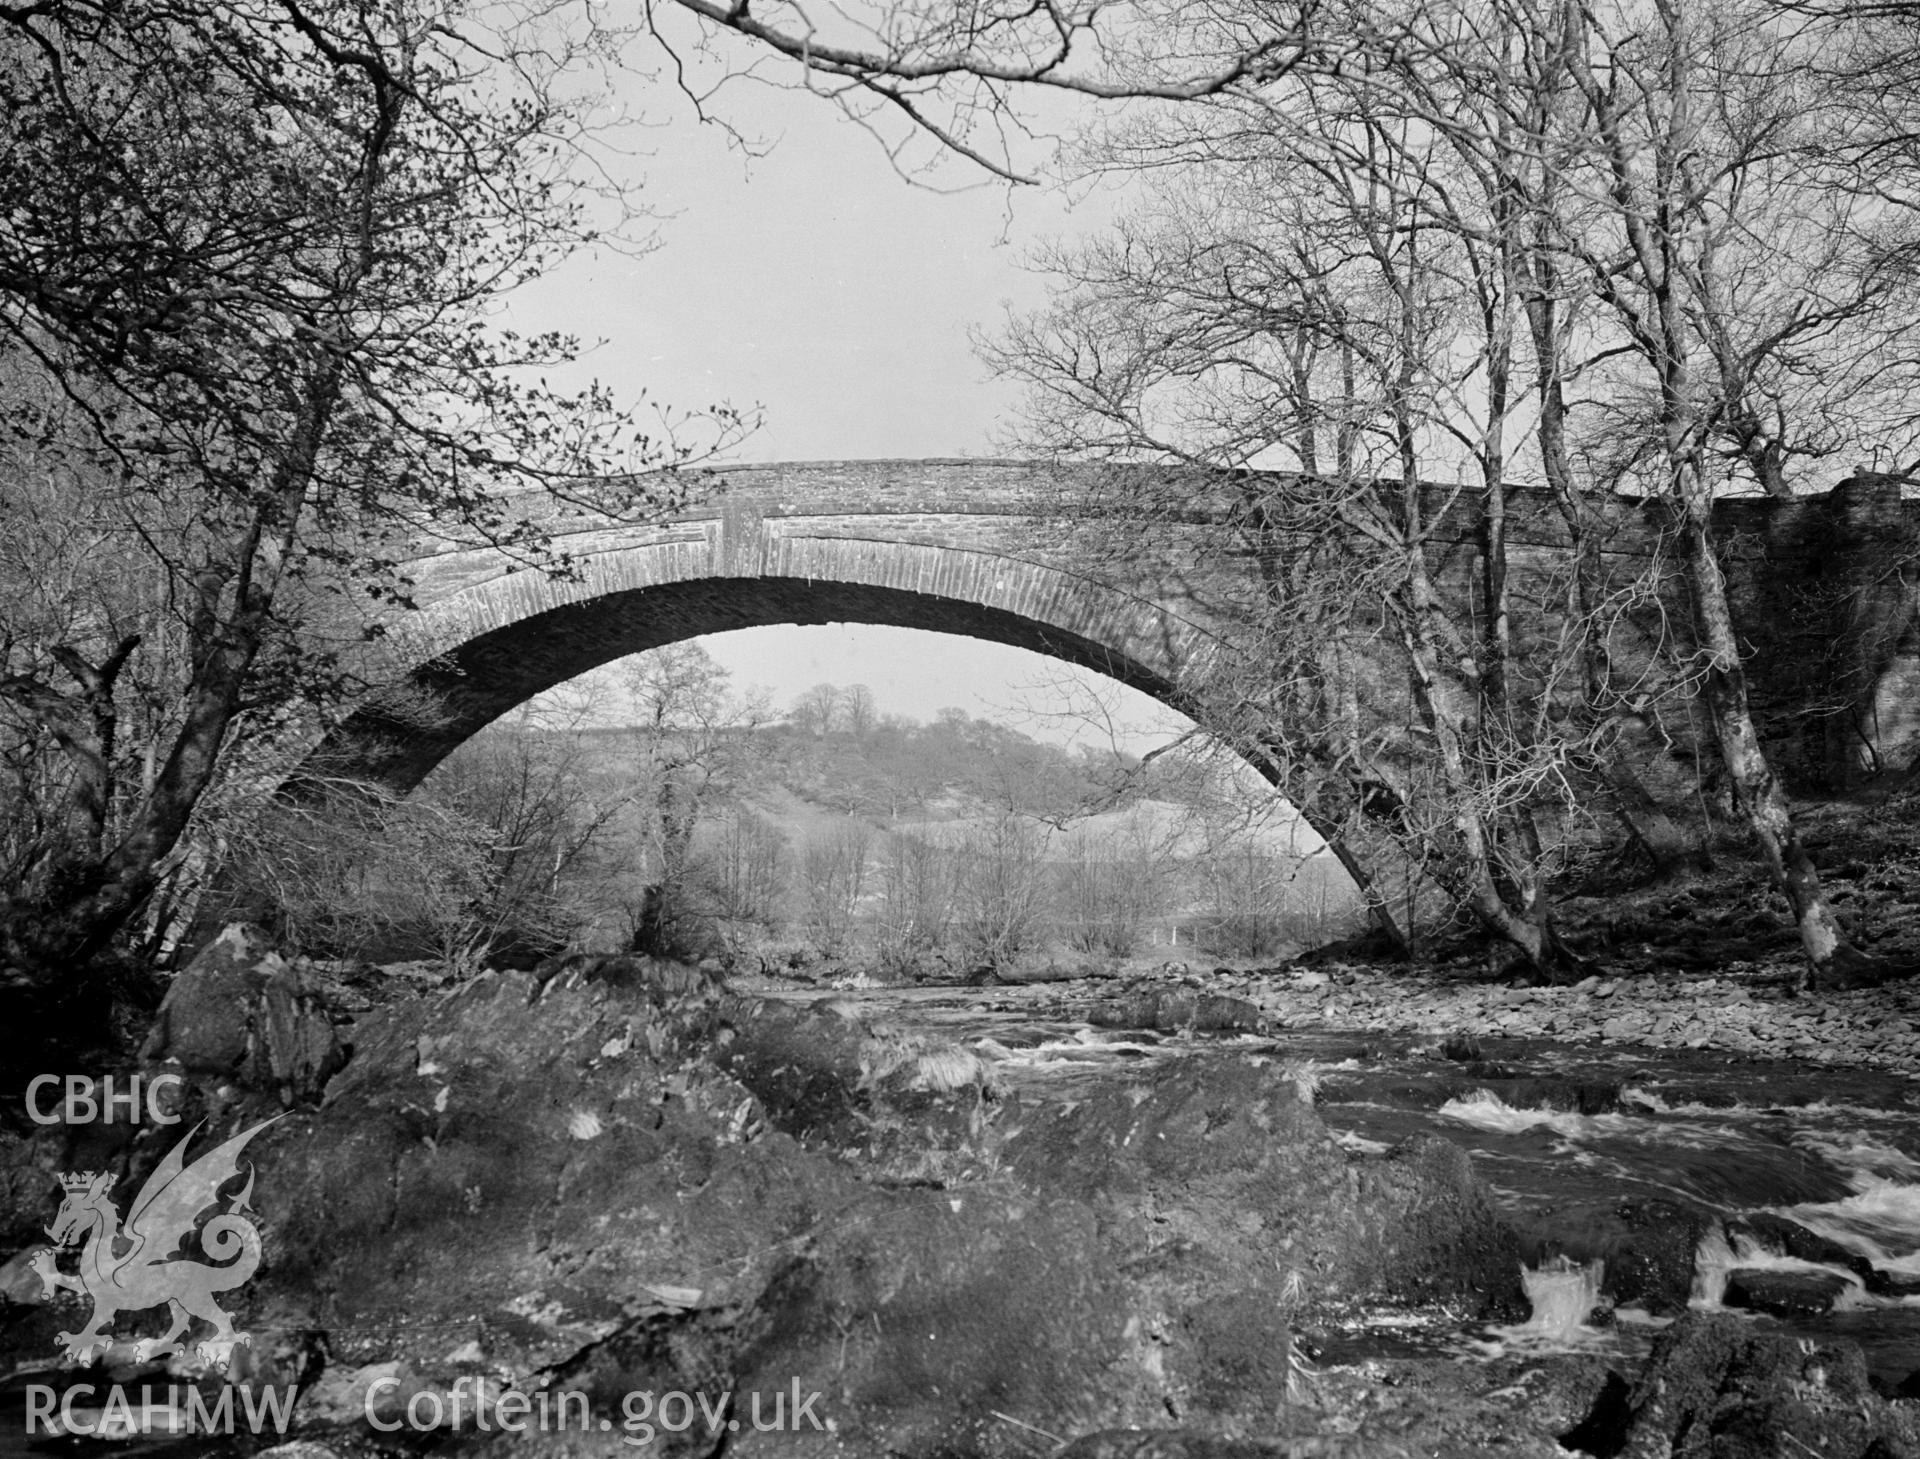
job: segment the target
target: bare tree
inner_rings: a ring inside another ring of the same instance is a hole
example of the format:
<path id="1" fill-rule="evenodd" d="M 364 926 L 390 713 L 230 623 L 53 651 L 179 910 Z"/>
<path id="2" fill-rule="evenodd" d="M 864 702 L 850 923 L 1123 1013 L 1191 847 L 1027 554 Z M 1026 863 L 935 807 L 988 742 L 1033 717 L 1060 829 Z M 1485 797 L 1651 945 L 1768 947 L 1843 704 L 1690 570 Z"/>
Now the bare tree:
<path id="1" fill-rule="evenodd" d="M 1352 37 L 1319 24 L 1320 5 L 1311 0 L 1232 11 L 1205 10 L 1211 25 L 1185 24 L 1182 47 L 1163 45 L 1163 27 L 1170 18 L 1200 16 L 1204 8 L 1178 0 L 1169 5 L 1110 6 L 1091 0 L 1036 9 L 1014 3 L 957 8 L 937 0 L 901 0 L 864 15 L 842 10 L 827 18 L 792 2 L 752 9 L 710 0 L 660 0 L 646 10 L 651 31 L 676 59 L 681 83 L 705 113 L 714 92 L 729 75 L 781 76 L 757 63 L 766 52 L 785 60 L 791 85 L 825 98 L 856 123 L 874 132 L 902 172 L 919 170 L 912 144 L 920 138 L 1011 181 L 1029 181 L 1020 152 L 1033 130 L 1010 102 L 1020 90 L 1058 92 L 1110 101 L 1146 98 L 1176 101 L 1257 92 L 1280 81 L 1310 48 L 1346 50 Z M 703 69 L 690 63 L 696 52 L 713 64 Z"/>
<path id="2" fill-rule="evenodd" d="M 755 935 L 777 931 L 783 922 L 789 882 L 790 848 L 788 835 L 772 819 L 738 805 L 715 819 L 708 837 L 696 847 L 694 877 L 704 895 L 705 913 L 718 925 L 730 951 L 737 952 Z"/>
<path id="3" fill-rule="evenodd" d="M 1281 856 L 1244 838 L 1208 848 L 1200 863 L 1200 878 L 1205 900 L 1205 922 L 1201 935 L 1203 944 L 1212 955 L 1249 960 L 1270 960 L 1293 946 L 1291 934 L 1297 918 L 1288 914 L 1300 858 Z"/>
<path id="4" fill-rule="evenodd" d="M 916 971 L 928 957 L 940 950 L 947 939 L 954 910 L 955 872 L 953 852 L 929 835 L 897 830 L 888 835 L 881 856 L 878 906 L 876 910 L 875 953 L 881 968 L 897 974 Z"/>
<path id="5" fill-rule="evenodd" d="M 1083 164 L 1145 175 L 1153 202 L 1105 243 L 1047 260 L 1067 284 L 1058 307 L 1003 339 L 998 360 L 1037 388 L 1032 440 L 1066 453 L 1296 472 L 1215 476 L 1206 507 L 1239 527 L 1266 575 L 1254 615 L 1267 634 L 1194 691 L 1330 832 L 1371 819 L 1535 965 L 1567 964 L 1549 915 L 1558 822 L 1576 825 L 1598 783 L 1657 861 L 1684 857 L 1686 840 L 1641 776 L 1643 729 L 1678 689 L 1698 690 L 1710 739 L 1822 976 L 1861 965 L 1839 934 L 1753 725 L 1711 522 L 1712 501 L 1743 478 L 1774 495 L 1791 490 L 1793 471 L 1849 440 L 1899 460 L 1911 449 L 1912 412 L 1889 403 L 1907 390 L 1912 322 L 1904 176 L 1864 160 L 1897 149 L 1900 129 L 1865 115 L 1836 58 L 1867 74 L 1848 16 L 1734 0 L 1679 0 L 1667 5 L 1339 5 L 1320 13 L 1369 58 L 1306 46 L 1285 82 L 1142 113 L 1092 133 Z M 1691 618 L 1686 642 L 1648 630 L 1655 573 L 1610 581 L 1602 548 L 1620 493 L 1665 500 Z M 1552 487 L 1571 546 L 1559 583 L 1514 577 L 1507 528 L 1509 493 L 1528 474 Z M 1178 523 L 1195 509 L 1193 477 L 1153 500 L 1129 500 L 1110 483 L 1092 507 L 1112 520 Z M 1478 537 L 1475 581 L 1449 583 L 1433 548 L 1450 515 Z M 1170 55 L 1212 33 L 1212 14 L 1181 6 L 1161 37 Z M 1382 695 L 1387 658 L 1405 663 L 1407 695 Z"/>
<path id="6" fill-rule="evenodd" d="M 1162 170 L 1157 201 L 1106 239 L 1047 260 L 1066 283 L 1053 310 L 1015 325 L 991 355 L 1034 389 L 1028 439 L 1045 450 L 1129 461 L 1145 456 L 1203 469 L 1154 473 L 1132 467 L 1082 476 L 1061 508 L 1092 542 L 1124 556 L 1175 553 L 1198 512 L 1238 536 L 1255 571 L 1244 592 L 1215 606 L 1247 629 L 1182 682 L 1198 717 L 1255 763 L 1336 843 L 1372 829 L 1542 971 L 1574 962 L 1553 932 L 1546 887 L 1556 848 L 1539 827 L 1575 813 L 1573 767 L 1583 729 L 1560 714 L 1572 645 L 1554 631 L 1514 641 L 1500 515 L 1508 492 L 1506 387 L 1514 352 L 1512 268 L 1460 243 L 1460 232 L 1407 225 L 1418 208 L 1461 207 L 1443 159 L 1407 143 L 1404 123 L 1331 83 L 1226 151 L 1177 124 L 1163 145 L 1146 133 L 1115 141 L 1117 165 Z M 1477 531 L 1485 573 L 1473 585 L 1443 578 L 1442 543 Z M 1432 486 L 1465 470 L 1477 476 L 1463 491 Z M 1376 911 L 1392 906 L 1375 886 Z"/>
<path id="7" fill-rule="evenodd" d="M 1806 374 L 1827 392 L 1848 373 L 1816 364 L 1836 336 L 1869 354 L 1889 304 L 1913 318 L 1896 276 L 1881 268 L 1870 225 L 1885 215 L 1885 193 L 1868 205 L 1852 177 L 1845 120 L 1824 104 L 1823 25 L 1758 5 L 1697 3 L 1659 6 L 1648 14 L 1565 10 L 1563 56 L 1582 105 L 1558 116 L 1546 139 L 1563 152 L 1571 205 L 1558 216 L 1558 243 L 1581 268 L 1618 342 L 1620 367 L 1637 387 L 1623 402 L 1644 447 L 1638 478 L 1668 506 L 1692 609 L 1695 668 L 1714 737 L 1737 803 L 1787 900 L 1815 976 L 1842 980 L 1870 972 L 1870 962 L 1849 945 L 1828 902 L 1750 713 L 1740 641 L 1725 588 L 1711 514 L 1730 455 L 1772 492 L 1785 491 L 1784 467 L 1825 424 L 1793 380 Z"/>
<path id="8" fill-rule="evenodd" d="M 840 716 L 848 733 L 863 743 L 871 734 L 879 720 L 877 701 L 871 689 L 865 684 L 857 683 L 841 688 Z"/>
<path id="9" fill-rule="evenodd" d="M 1046 836 L 1038 822 L 1010 807 L 1000 807 L 968 826 L 956 845 L 957 875 L 955 930 L 965 953 L 993 968 L 1006 967 L 1039 945 L 1046 933 L 1049 898 L 1044 866 Z"/>
<path id="10" fill-rule="evenodd" d="M 875 788 L 875 808 L 892 820 L 898 820 L 907 810 L 923 808 L 940 783 L 938 766 L 931 766 L 916 723 L 893 715 L 883 718 L 865 744 L 864 752 L 871 767 Z"/>
<path id="11" fill-rule="evenodd" d="M 867 886 L 872 828 L 859 817 L 841 816 L 810 832 L 801 843 L 799 875 L 805 920 L 818 952 L 833 957 L 845 951 L 850 944 Z"/>
<path id="12" fill-rule="evenodd" d="M 757 752 L 753 732 L 771 717 L 765 702 L 759 696 L 735 697 L 728 688 L 728 674 L 695 642 L 684 642 L 635 656 L 623 665 L 619 678 L 633 715 L 632 735 L 637 769 L 652 799 L 648 830 L 654 876 L 644 889 L 634 938 L 638 948 L 664 953 L 681 951 L 699 910 L 692 900 L 694 838 L 703 810 L 712 798 L 727 793 L 746 762 Z"/>
<path id="13" fill-rule="evenodd" d="M 581 936 L 602 910 L 617 870 L 606 861 L 612 828 L 633 799 L 628 787 L 607 785 L 594 772 L 579 716 L 538 704 L 492 724 L 454 751 L 415 792 L 413 799 L 451 813 L 484 832 L 484 892 L 442 916 L 443 943 L 458 937 L 472 961 L 511 951 L 523 956 L 546 954 Z"/>
<path id="14" fill-rule="evenodd" d="M 823 736 L 833 733 L 842 724 L 844 692 L 839 686 L 821 682 L 809 688 L 796 697 L 791 708 L 791 719 L 802 732 L 816 736 Z"/>
<path id="15" fill-rule="evenodd" d="M 1075 827 L 1062 844 L 1054 867 L 1056 923 L 1068 944 L 1086 952 L 1126 959 L 1134 954 L 1147 927 L 1165 911 L 1176 889 L 1172 871 L 1174 847 L 1171 835 L 1156 829 L 1150 815 L 1137 809 L 1116 825 Z"/>
<path id="16" fill-rule="evenodd" d="M 19 839 L 0 902 L 0 960 L 52 978 L 109 945 L 154 891 L 239 735 L 270 730 L 294 701 L 335 702 L 354 687 L 354 645 L 375 631 L 368 610 L 409 601 L 399 545 L 424 530 L 497 544 L 527 561 L 564 569 L 542 523 L 501 505 L 500 487 L 534 488 L 620 510 L 663 506 L 677 488 L 635 484 L 634 473 L 679 459 L 598 387 L 565 397 L 539 383 L 541 368 L 576 354 L 564 337 L 520 338 L 493 325 L 493 303 L 620 216 L 590 216 L 592 98 L 581 69 L 597 40 L 544 14 L 340 0 L 157 4 L 56 0 L 0 10 L 0 364 L 5 437 L 36 444 L 30 473 L 1 483 L 10 535 L 18 522 L 78 597 L 64 609 L 42 591 L 9 598 L 0 636 L 0 715 L 14 753 L 59 753 L 63 767 L 30 777 L 40 829 Z M 80 506 L 72 533 L 43 508 L 62 493 Z"/>
<path id="17" fill-rule="evenodd" d="M 580 937 L 605 909 L 606 849 L 612 824 L 631 797 L 625 790 L 597 783 L 576 721 L 549 704 L 536 704 L 490 726 L 459 748 L 409 797 L 363 781 L 310 778 L 305 795 L 280 802 L 264 816 L 244 798 L 215 793 L 202 809 L 221 845 L 224 873 L 203 914 L 228 909 L 269 924 L 288 945 L 330 956 L 434 957 L 463 972 L 502 956 L 542 956 Z"/>

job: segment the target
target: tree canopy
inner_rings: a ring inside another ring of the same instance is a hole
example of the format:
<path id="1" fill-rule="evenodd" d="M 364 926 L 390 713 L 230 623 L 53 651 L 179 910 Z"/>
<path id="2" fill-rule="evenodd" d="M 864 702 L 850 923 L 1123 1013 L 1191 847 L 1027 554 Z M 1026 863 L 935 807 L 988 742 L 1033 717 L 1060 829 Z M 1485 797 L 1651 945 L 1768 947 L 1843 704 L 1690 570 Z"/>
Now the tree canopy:
<path id="1" fill-rule="evenodd" d="M 685 451 L 597 386 L 563 394 L 541 372 L 577 353 L 566 336 L 519 336 L 494 313 L 500 297 L 632 216 L 622 202 L 594 197 L 592 75 L 604 37 L 567 11 L 339 0 L 148 4 L 53 0 L 0 9 L 0 372 L 9 573 L 0 606 L 0 735 L 15 805 L 0 852 L 0 959 L 45 976 L 108 945 L 185 850 L 187 830 L 243 737 L 267 731 L 296 704 L 334 700 L 356 683 L 356 644 L 380 631 L 367 608 L 408 600 L 398 562 L 409 542 L 440 533 L 489 542 L 546 571 L 570 566 L 549 548 L 552 513 L 514 515 L 502 489 L 543 487 L 549 502 L 623 511 L 663 506 L 680 488 L 640 471 L 678 463 Z M 723 436 L 739 424 L 723 409 L 712 419 Z"/>

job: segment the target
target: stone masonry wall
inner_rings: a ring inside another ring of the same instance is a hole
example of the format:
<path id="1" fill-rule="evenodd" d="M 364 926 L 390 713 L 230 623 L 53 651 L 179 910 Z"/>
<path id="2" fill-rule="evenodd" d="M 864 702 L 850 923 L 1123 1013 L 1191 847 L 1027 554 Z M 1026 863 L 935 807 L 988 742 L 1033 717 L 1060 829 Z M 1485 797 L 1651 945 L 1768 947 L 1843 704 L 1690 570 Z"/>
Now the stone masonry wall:
<path id="1" fill-rule="evenodd" d="M 663 523 L 560 514 L 530 497 L 527 508 L 584 567 L 573 581 L 512 568 L 497 550 L 420 543 L 412 562 L 422 613 L 395 620 L 373 677 L 418 682 L 442 696 L 450 712 L 438 729 L 392 720 L 375 701 L 335 736 L 365 770 L 410 785 L 472 731 L 532 694 L 615 657 L 703 633 L 771 623 L 854 621 L 933 629 L 1012 643 L 1094 668 L 1178 704 L 1181 669 L 1236 632 L 1231 603 L 1247 587 L 1249 566 L 1209 508 L 1208 478 L 1194 474 L 1192 522 L 1117 568 L 1087 554 L 1053 515 L 1064 494 L 1063 468 L 1034 462 L 934 459 L 727 467 L 721 484 Z M 1920 637 L 1913 628 L 1920 511 L 1889 478 L 1856 477 L 1822 498 L 1729 500 L 1718 507 L 1724 563 L 1748 658 L 1755 714 L 1786 773 L 1801 788 L 1842 789 L 1906 765 L 1920 744 Z M 1670 635 L 1688 621 L 1683 584 L 1665 559 L 1660 504 L 1617 500 L 1605 553 L 1612 572 L 1625 580 L 1651 568 L 1659 599 L 1639 609 L 1648 633 Z M 1521 588 L 1549 596 L 1566 570 L 1566 529 L 1546 492 L 1521 489 L 1508 502 L 1509 539 Z M 1435 486 L 1429 508 L 1443 516 L 1441 585 L 1456 598 L 1475 592 L 1477 521 L 1469 502 Z"/>

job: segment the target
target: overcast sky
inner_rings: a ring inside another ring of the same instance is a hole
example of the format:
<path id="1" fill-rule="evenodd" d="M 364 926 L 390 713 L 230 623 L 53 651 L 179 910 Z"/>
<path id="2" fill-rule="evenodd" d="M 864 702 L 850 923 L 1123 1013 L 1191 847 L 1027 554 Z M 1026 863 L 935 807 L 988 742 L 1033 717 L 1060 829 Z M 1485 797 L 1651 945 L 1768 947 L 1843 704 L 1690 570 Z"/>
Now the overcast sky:
<path id="1" fill-rule="evenodd" d="M 1051 190 L 984 184 L 961 166 L 946 168 L 934 179 L 947 193 L 903 182 L 875 141 L 816 98 L 748 84 L 726 92 L 720 109 L 772 147 L 756 161 L 732 147 L 720 127 L 696 123 L 690 106 L 656 87 L 645 100 L 662 124 L 647 139 L 654 155 L 632 161 L 659 223 L 656 251 L 637 259 L 614 254 L 579 260 L 515 301 L 516 324 L 563 328 L 603 342 L 590 357 L 591 372 L 625 393 L 688 409 L 723 401 L 764 410 L 764 426 L 733 455 L 742 462 L 995 455 L 1016 410 L 1017 392 L 992 378 L 970 349 L 968 331 L 1044 301 L 1044 283 L 1020 263 L 1037 240 L 1092 227 L 1112 205 L 1104 195 L 1072 205 Z M 866 682 L 887 711 L 927 719 L 947 704 L 1020 723 L 1020 706 L 1044 710 L 1050 697 L 1040 686 L 1070 674 L 1064 665 L 999 645 L 896 628 L 756 629 L 706 640 L 740 685 L 764 684 L 781 704 L 815 682 Z M 1134 747 L 1156 742 L 1175 721 L 1154 703 L 1115 685 L 1117 711 Z M 1028 722 L 1030 732 L 1058 737 L 1069 722 L 1041 715 Z"/>

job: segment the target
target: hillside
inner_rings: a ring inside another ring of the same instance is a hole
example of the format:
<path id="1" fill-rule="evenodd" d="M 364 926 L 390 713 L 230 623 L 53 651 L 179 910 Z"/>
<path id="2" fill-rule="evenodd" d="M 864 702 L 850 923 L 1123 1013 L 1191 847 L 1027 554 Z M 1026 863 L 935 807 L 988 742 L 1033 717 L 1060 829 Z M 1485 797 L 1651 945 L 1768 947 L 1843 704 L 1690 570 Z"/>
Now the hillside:
<path id="1" fill-rule="evenodd" d="M 254 870 L 253 896 L 278 908 L 265 918 L 297 944 L 339 955 L 480 960 L 570 948 L 651 950 L 793 965 L 830 960 L 897 978 L 1179 955 L 1262 962 L 1352 933 L 1356 925 L 1354 888 L 1319 841 L 1236 762 L 1202 750 L 1175 749 L 1146 763 L 1118 752 L 1063 748 L 952 709 L 925 723 L 874 714 L 811 714 L 804 701 L 783 717 L 726 691 L 725 678 L 694 649 L 643 668 L 630 691 L 625 723 L 528 711 L 496 723 L 461 747 L 413 795 L 370 819 L 290 827 Z"/>

